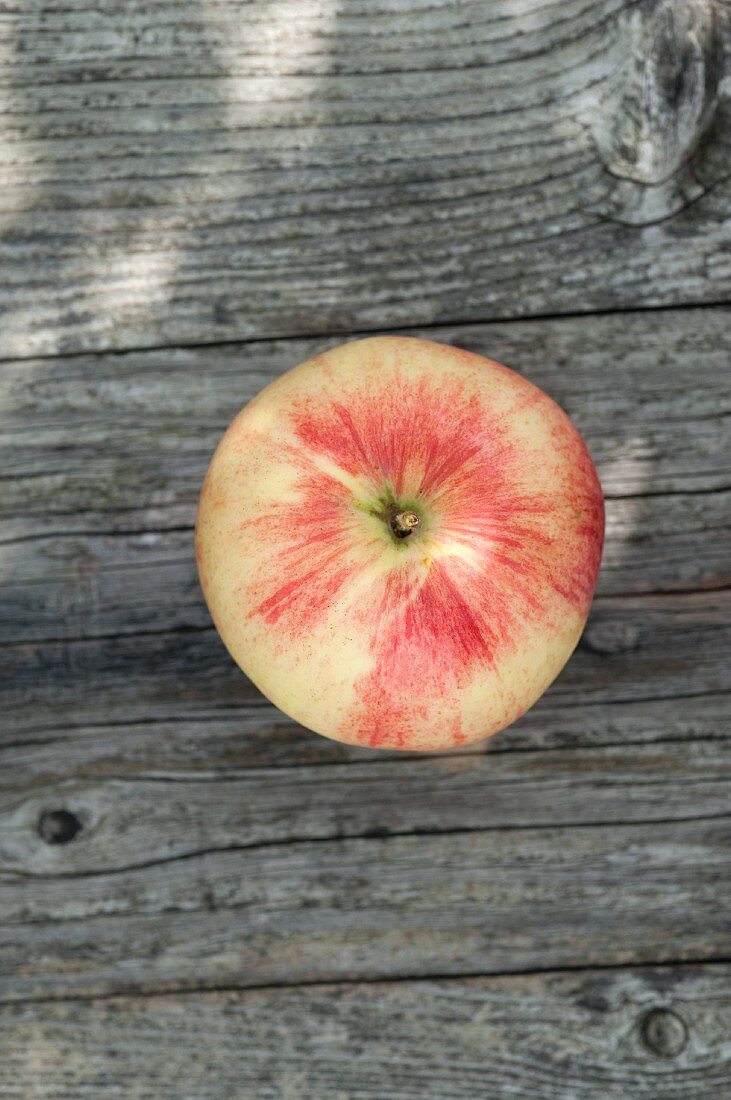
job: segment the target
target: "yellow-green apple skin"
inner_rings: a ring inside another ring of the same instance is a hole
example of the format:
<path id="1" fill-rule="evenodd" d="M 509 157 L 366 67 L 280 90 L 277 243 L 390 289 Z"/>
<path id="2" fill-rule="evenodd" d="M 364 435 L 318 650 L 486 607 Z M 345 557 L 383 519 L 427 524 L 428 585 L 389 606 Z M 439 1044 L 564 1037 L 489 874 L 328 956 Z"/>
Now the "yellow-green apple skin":
<path id="1" fill-rule="evenodd" d="M 445 345 L 407 337 L 381 336 L 345 344 L 312 358 L 269 384 L 237 415 L 214 454 L 201 492 L 195 542 L 201 583 L 212 617 L 232 657 L 265 695 L 294 720 L 327 737 L 364 746 L 421 751 L 451 748 L 481 739 L 507 726 L 535 702 L 564 666 L 581 635 L 596 584 L 604 532 L 603 498 L 594 465 L 576 428 L 553 400 L 518 374 L 483 357 Z"/>

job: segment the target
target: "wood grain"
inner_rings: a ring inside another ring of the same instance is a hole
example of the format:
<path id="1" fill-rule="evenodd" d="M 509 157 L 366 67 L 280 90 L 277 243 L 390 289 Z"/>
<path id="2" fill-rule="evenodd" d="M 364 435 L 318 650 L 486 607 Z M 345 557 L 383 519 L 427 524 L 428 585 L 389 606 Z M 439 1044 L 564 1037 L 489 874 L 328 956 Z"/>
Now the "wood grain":
<path id="1" fill-rule="evenodd" d="M 673 19 L 656 34 L 652 5 L 623 0 L 565 0 L 537 5 L 531 0 L 481 4 L 466 0 L 333 3 L 329 0 L 199 0 L 111 6 L 72 0 L 35 6 L 11 0 L 3 6 L 4 47 L 0 59 L 1 206 L 0 355 L 20 357 L 97 349 L 157 346 L 414 324 L 725 300 L 731 288 L 729 207 L 731 159 L 728 98 L 723 76 L 728 55 L 726 5 L 714 4 L 718 24 L 686 41 Z M 644 159 L 649 140 L 627 95 L 626 59 L 647 40 L 658 63 L 652 136 L 675 133 L 668 172 L 681 158 L 693 181 L 645 204 L 617 188 L 616 170 Z M 703 88 L 697 93 L 698 48 L 703 51 Z M 637 19 L 649 22 L 649 38 L 635 32 Z"/>
<path id="2" fill-rule="evenodd" d="M 195 504 L 207 463 L 218 439 L 241 404 L 277 375 L 333 340 L 265 342 L 244 347 L 169 351 L 5 364 L 0 372 L 0 516 L 2 523 L 0 598 L 8 612 L 0 625 L 0 642 L 70 641 L 78 638 L 206 626 L 210 622 L 199 594 L 191 549 Z M 730 311 L 688 311 L 595 318 L 588 331 L 581 319 L 445 328 L 424 333 L 506 361 L 551 393 L 574 418 L 596 456 L 607 497 L 607 541 L 599 592 L 609 595 L 721 587 L 731 580 L 729 561 L 731 467 L 726 442 L 729 415 L 728 358 L 731 354 Z M 617 387 L 613 370 L 621 364 L 622 386 Z"/>
<path id="3" fill-rule="evenodd" d="M 35 916 L 29 890 L 13 891 L 21 876 L 62 878 L 130 869 L 225 849 L 347 837 L 429 834 L 459 830 L 683 821 L 697 817 L 722 817 L 731 807 L 731 742 L 698 740 L 690 743 L 511 752 L 476 750 L 472 755 L 374 760 L 366 756 L 324 769 L 317 765 L 246 769 L 200 769 L 196 775 L 113 775 L 84 779 L 61 774 L 24 790 L 15 783 L 0 792 L 0 868 L 10 888 L 5 894 L 0 887 L 0 916 L 19 917 L 18 901 L 28 916 Z M 48 843 L 37 827 L 44 811 L 62 809 L 74 815 L 82 827 L 68 844 Z M 43 919 L 52 919 L 54 912 L 43 909 Z"/>
<path id="4" fill-rule="evenodd" d="M 704 138 L 724 124 L 716 118 L 726 64 L 722 30 L 728 7 L 705 0 L 653 0 L 634 7 L 623 22 L 625 61 L 613 72 L 595 135 L 609 174 L 617 181 L 607 209 L 612 217 L 629 225 L 642 226 L 668 219 L 704 195 L 708 187 L 707 168 L 698 170 Z M 721 152 L 712 139 L 702 152 Z"/>
<path id="5" fill-rule="evenodd" d="M 203 630 L 178 631 L 4 647 L 0 693 L 4 724 L 11 743 L 55 734 L 60 728 L 87 727 L 112 722 L 133 723 L 182 719 L 222 720 L 240 713 L 244 723 L 263 699 L 227 656 L 213 627 Z M 729 693 L 729 647 L 731 591 L 674 596 L 597 600 L 583 643 L 541 705 L 541 717 L 549 720 L 554 708 L 583 708 L 584 724 L 612 722 L 609 714 L 602 717 L 602 709 L 627 703 Z M 267 708 L 259 714 L 271 732 L 273 713 Z"/>
<path id="6" fill-rule="evenodd" d="M 627 1100 L 703 1100 L 724 1095 L 731 1068 L 731 970 L 723 966 L 587 972 L 577 975 L 546 974 L 515 977 L 328 986 L 52 1004 L 16 1006 L 0 1011 L 0 1093 L 12 1100 L 75 1100 L 103 1095 L 170 1100 L 247 1096 L 255 1100 L 341 1100 L 348 1098 L 410 1100 L 417 1094 L 427 1100 L 505 1100 Z M 669 1055 L 646 1043 L 650 1014 L 681 1029 Z"/>
<path id="7" fill-rule="evenodd" d="M 46 784 L 68 779 L 96 780 L 106 776 L 175 777 L 233 773 L 247 768 L 363 762 L 364 751 L 314 736 L 270 707 L 262 704 L 221 706 L 194 716 L 185 716 L 174 699 L 165 717 L 131 719 L 124 706 L 106 708 L 106 719 L 96 724 L 85 722 L 82 715 L 75 715 L 72 721 L 41 730 L 32 727 L 24 731 L 5 721 L 4 735 L 0 741 L 0 773 L 5 785 L 24 790 L 35 782 Z M 547 749 L 555 751 L 616 747 L 668 746 L 692 740 L 705 743 L 726 740 L 730 702 L 728 693 L 677 694 L 677 690 L 666 698 L 616 700 L 590 707 L 547 699 L 489 745 L 490 755 Z M 388 754 L 374 751 L 367 758 L 384 759 Z M 474 754 L 480 756 L 485 746 L 474 746 Z M 444 757 L 446 767 L 451 767 L 452 754 Z M 322 782 L 327 784 L 329 772 L 323 770 Z M 48 720 L 59 722 L 59 717 L 51 713 Z"/>
<path id="8" fill-rule="evenodd" d="M 263 342 L 240 347 L 104 355 L 6 364 L 2 371 L 3 606 L 8 610 L 0 693 L 6 735 L 0 744 L 7 782 L 0 779 L 0 922 L 5 999 L 221 985 L 502 970 L 706 958 L 728 951 L 726 903 L 729 779 L 727 725 L 729 679 L 728 502 L 731 472 L 723 443 L 728 399 L 729 311 L 714 309 L 594 318 L 590 332 L 578 318 L 446 328 L 428 334 L 503 359 L 548 389 L 573 415 L 597 456 L 608 497 L 609 537 L 603 586 L 580 648 L 551 692 L 511 731 L 464 754 L 411 759 L 339 746 L 303 732 L 268 705 L 229 661 L 207 618 L 196 582 L 190 535 L 197 492 L 213 445 L 240 404 L 277 373 L 322 347 L 323 340 Z M 69 814 L 77 832 L 63 844 L 42 823 L 57 813 Z"/>
<path id="9" fill-rule="evenodd" d="M 0 645 L 16 642 L 34 643 L 206 627 L 211 621 L 199 592 L 193 553 L 194 504 L 145 509 L 141 495 L 139 513 L 147 512 L 154 526 L 145 529 L 146 516 L 89 512 L 73 516 L 17 516 L 2 525 L 8 530 L 25 531 L 0 544 L 0 601 L 6 613 L 0 624 Z M 731 488 L 702 492 L 675 492 L 607 499 L 607 532 L 599 594 L 612 596 L 720 588 L 731 583 Z M 720 437 L 725 427 L 720 416 L 708 433 L 718 436 L 718 463 L 723 463 Z M 195 494 L 195 474 L 191 475 L 190 496 Z M 74 461 L 67 451 L 60 462 Z M 32 508 L 33 497 L 25 498 Z"/>
<path id="10" fill-rule="evenodd" d="M 8 919 L 0 926 L 0 1001 L 229 986 L 251 986 L 345 979 L 454 975 L 613 964 L 700 961 L 728 957 L 731 950 L 730 824 L 727 818 L 665 823 L 465 830 L 428 835 L 404 835 L 263 844 L 255 847 L 206 852 L 109 873 L 39 875 L 3 874 Z"/>
<path id="11" fill-rule="evenodd" d="M 157 0 L 123 6 L 88 0 L 6 1 L 0 13 L 0 821 L 0 1097 L 28 1100 L 108 1096 L 184 1098 L 518 1100 L 722 1100 L 731 1074 L 730 985 L 731 458 L 728 449 L 731 260 L 731 15 L 721 0 L 502 0 L 488 5 L 467 0 Z M 565 406 L 590 443 L 607 494 L 607 543 L 598 598 L 580 646 L 561 678 L 528 716 L 490 742 L 450 754 L 411 756 L 346 747 L 309 734 L 271 707 L 231 663 L 210 624 L 196 581 L 191 535 L 198 490 L 213 447 L 239 406 L 274 376 L 346 335 L 398 326 L 508 362 Z"/>
<path id="12" fill-rule="evenodd" d="M 5 473 L 0 488 L 4 543 L 0 546 L 3 656 L 0 695 L 7 732 L 0 748 L 8 773 L 29 778 L 158 771 L 361 758 L 357 754 L 304 734 L 266 705 L 231 664 L 212 630 L 198 589 L 192 552 L 192 525 L 198 489 L 214 444 L 242 402 L 280 371 L 328 344 L 327 340 L 263 342 L 245 347 L 167 351 L 70 359 L 6 364 L 0 372 L 0 453 Z M 502 741 L 508 746 L 594 745 L 723 735 L 728 686 L 726 593 L 684 594 L 685 588 L 719 589 L 729 583 L 729 458 L 724 444 L 728 411 L 729 310 L 717 309 L 596 317 L 589 328 L 579 319 L 443 328 L 428 335 L 497 357 L 522 370 L 556 397 L 574 417 L 597 457 L 608 500 L 608 536 L 600 593 L 585 640 L 554 691 Z M 657 593 L 678 594 L 663 603 Z M 620 387 L 611 367 L 622 370 Z"/>

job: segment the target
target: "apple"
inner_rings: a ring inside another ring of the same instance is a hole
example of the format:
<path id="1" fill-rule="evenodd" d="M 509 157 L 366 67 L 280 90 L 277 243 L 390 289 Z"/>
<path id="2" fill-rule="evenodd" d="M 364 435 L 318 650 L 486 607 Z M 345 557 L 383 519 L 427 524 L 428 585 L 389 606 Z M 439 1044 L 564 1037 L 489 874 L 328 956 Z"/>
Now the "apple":
<path id="1" fill-rule="evenodd" d="M 270 383 L 235 418 L 214 454 L 201 491 L 195 542 L 201 583 L 212 617 L 232 657 L 268 698 L 299 723 L 330 738 L 366 746 L 410 750 L 438 750 L 466 744 L 503 729 L 533 704 L 561 670 L 580 638 L 596 584 L 603 542 L 604 514 L 600 484 L 587 448 L 566 414 L 544 392 L 508 368 L 463 350 L 412 337 L 381 336 L 344 344 L 307 361 Z"/>

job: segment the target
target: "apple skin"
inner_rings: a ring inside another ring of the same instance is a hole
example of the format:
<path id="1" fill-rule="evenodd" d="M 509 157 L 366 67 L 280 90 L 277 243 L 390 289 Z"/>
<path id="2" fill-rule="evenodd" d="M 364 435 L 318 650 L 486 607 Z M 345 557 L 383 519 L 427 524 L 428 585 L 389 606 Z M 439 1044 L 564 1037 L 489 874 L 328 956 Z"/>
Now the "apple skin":
<path id="1" fill-rule="evenodd" d="M 235 418 L 214 454 L 201 492 L 196 531 L 196 549 L 201 583 L 212 617 L 232 657 L 266 696 L 296 721 L 329 738 L 365 746 L 420 751 L 451 748 L 485 738 L 511 723 L 534 703 L 564 666 L 581 635 L 597 580 L 604 533 L 603 498 L 594 465 L 577 430 L 555 401 L 515 372 L 473 353 L 416 338 L 380 336 L 342 345 L 307 361 L 266 386 Z M 395 512 L 405 509 L 418 517 L 418 525 L 405 537 L 395 529 Z"/>

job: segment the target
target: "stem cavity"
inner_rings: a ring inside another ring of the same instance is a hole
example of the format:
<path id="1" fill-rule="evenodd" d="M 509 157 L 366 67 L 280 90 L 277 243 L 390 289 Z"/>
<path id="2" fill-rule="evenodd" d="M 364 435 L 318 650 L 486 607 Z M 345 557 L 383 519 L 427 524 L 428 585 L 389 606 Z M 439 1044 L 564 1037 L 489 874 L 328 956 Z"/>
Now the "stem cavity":
<path id="1" fill-rule="evenodd" d="M 409 510 L 403 510 L 395 513 L 392 518 L 391 523 L 392 530 L 395 536 L 402 539 L 410 535 L 419 525 L 421 521 L 419 516 L 415 511 Z"/>

